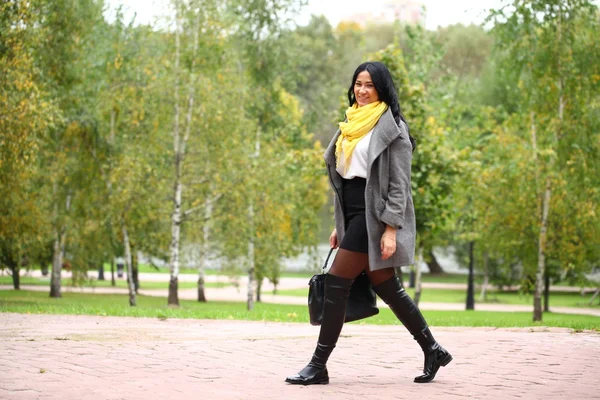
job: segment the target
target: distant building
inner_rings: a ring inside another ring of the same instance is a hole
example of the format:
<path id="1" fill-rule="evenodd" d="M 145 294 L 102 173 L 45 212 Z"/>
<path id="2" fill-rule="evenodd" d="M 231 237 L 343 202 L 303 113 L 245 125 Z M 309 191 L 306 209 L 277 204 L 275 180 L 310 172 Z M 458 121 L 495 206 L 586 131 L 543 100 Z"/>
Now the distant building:
<path id="1" fill-rule="evenodd" d="M 369 10 L 361 13 L 357 13 L 344 17 L 342 21 L 354 22 L 362 26 L 372 23 L 392 23 L 396 21 L 412 25 L 425 25 L 426 14 L 423 1 L 415 0 L 386 0 L 382 1 L 372 1 L 369 5 Z"/>

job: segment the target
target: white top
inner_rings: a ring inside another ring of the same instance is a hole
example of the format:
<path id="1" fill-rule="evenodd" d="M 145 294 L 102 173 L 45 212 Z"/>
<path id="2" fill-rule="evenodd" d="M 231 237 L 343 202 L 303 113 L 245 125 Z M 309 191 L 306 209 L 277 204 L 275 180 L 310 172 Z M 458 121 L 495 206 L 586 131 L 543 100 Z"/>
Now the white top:
<path id="1" fill-rule="evenodd" d="M 341 152 L 339 162 L 336 171 L 345 179 L 351 179 L 356 177 L 365 178 L 367 177 L 367 158 L 369 145 L 373 130 L 371 130 L 358 142 L 351 155 L 349 168 L 344 175 L 344 158 L 343 149 Z"/>

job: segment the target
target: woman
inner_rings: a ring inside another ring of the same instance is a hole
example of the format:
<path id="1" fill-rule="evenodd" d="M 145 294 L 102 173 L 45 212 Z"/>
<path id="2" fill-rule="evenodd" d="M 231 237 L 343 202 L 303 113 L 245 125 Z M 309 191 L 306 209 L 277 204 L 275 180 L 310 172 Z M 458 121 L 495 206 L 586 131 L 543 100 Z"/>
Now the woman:
<path id="1" fill-rule="evenodd" d="M 414 262 L 415 233 L 415 220 L 410 181 L 411 161 L 414 144 L 399 106 L 398 98 L 389 70 L 380 62 L 365 62 L 356 69 L 348 92 L 349 106 L 346 112 L 347 121 L 340 123 L 340 128 L 329 145 L 324 155 L 335 196 L 334 209 L 336 227 L 330 237 L 330 246 L 339 249 L 325 281 L 325 302 L 321 327 L 316 349 L 309 364 L 297 374 L 287 378 L 286 382 L 293 384 L 327 384 L 329 380 L 326 363 L 337 342 L 343 325 L 350 288 L 354 280 L 362 271 L 366 272 L 377 294 L 390 308 L 422 348 L 425 357 L 423 374 L 413 380 L 419 384 L 433 380 L 439 368 L 447 365 L 453 357 L 435 341 L 421 313 L 407 294 L 395 275 L 393 267 L 409 265 Z"/>

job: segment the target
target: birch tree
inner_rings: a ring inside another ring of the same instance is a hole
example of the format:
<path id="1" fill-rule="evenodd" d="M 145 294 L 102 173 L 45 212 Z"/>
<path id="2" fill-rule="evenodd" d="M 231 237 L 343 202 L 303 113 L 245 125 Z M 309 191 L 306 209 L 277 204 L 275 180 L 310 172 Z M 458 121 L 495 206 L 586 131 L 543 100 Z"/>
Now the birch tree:
<path id="1" fill-rule="evenodd" d="M 169 250 L 169 258 L 170 278 L 168 304 L 179 305 L 177 290 L 180 265 L 181 227 L 186 218 L 200 209 L 196 203 L 184 210 L 184 204 L 193 203 L 185 200 L 187 189 L 183 182 L 188 166 L 186 162 L 188 151 L 187 146 L 192 142 L 191 137 L 211 134 L 210 127 L 198 125 L 206 116 L 203 112 L 204 103 L 212 102 L 212 97 L 199 97 L 206 87 L 211 85 L 211 79 L 218 76 L 218 68 L 221 64 L 220 57 L 224 42 L 220 37 L 224 28 L 222 17 L 223 7 L 213 1 L 174 1 L 175 17 L 173 75 L 174 104 L 172 136 L 173 144 L 173 162 L 171 230 L 171 242 Z M 194 199 L 191 192 L 189 198 Z M 194 152 L 199 151 L 196 146 Z M 197 140 L 195 145 L 200 145 Z"/>
<path id="2" fill-rule="evenodd" d="M 512 58 L 505 61 L 521 74 L 519 84 L 522 88 L 527 87 L 524 103 L 531 128 L 531 145 L 537 167 L 535 174 L 537 229 L 537 259 L 535 271 L 535 286 L 533 320 L 542 321 L 541 296 L 548 255 L 548 242 L 553 235 L 550 231 L 552 225 L 569 225 L 560 221 L 560 216 L 555 207 L 559 204 L 554 200 L 563 198 L 565 164 L 572 156 L 574 145 L 587 135 L 587 127 L 579 123 L 581 117 L 591 110 L 585 110 L 597 83 L 587 78 L 598 74 L 598 66 L 581 62 L 597 51 L 597 46 L 587 40 L 587 32 L 597 32 L 598 27 L 597 8 L 588 1 L 579 0 L 565 1 L 515 1 L 501 10 L 491 13 L 496 23 L 494 30 Z M 583 49 L 577 39 L 583 39 L 588 47 Z M 578 161 L 585 162 L 585 156 Z"/>

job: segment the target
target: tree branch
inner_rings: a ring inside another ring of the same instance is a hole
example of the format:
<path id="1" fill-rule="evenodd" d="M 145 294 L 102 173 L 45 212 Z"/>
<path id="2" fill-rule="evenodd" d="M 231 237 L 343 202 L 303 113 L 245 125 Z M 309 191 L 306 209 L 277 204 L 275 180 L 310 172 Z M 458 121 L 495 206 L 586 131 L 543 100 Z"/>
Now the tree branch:
<path id="1" fill-rule="evenodd" d="M 191 214 L 199 209 L 204 207 L 208 205 L 211 205 L 219 200 L 222 196 L 222 194 L 219 194 L 206 202 L 200 205 L 191 208 L 183 212 L 183 216 L 185 217 L 190 214 Z"/>

